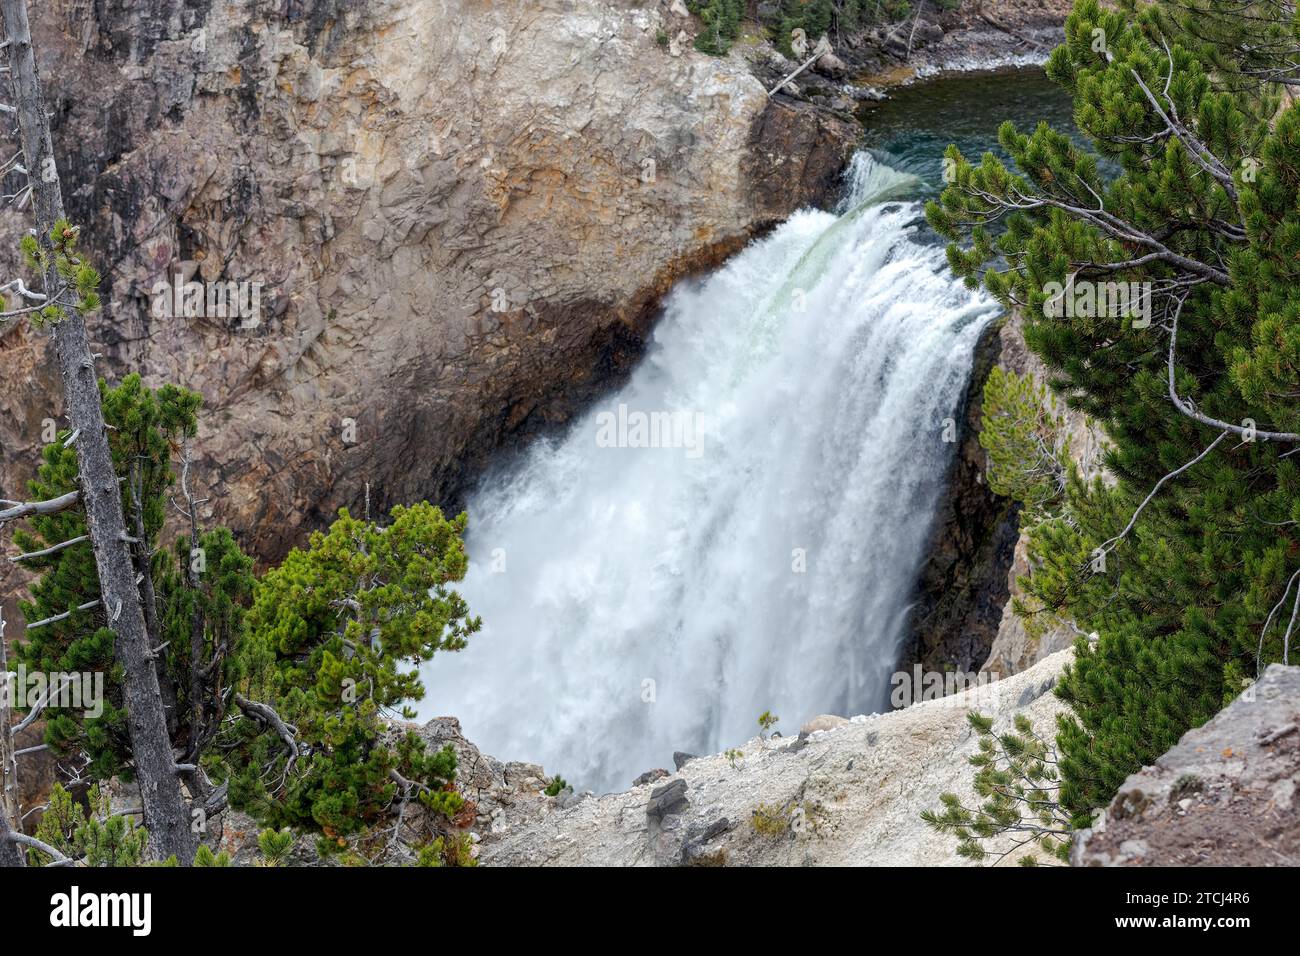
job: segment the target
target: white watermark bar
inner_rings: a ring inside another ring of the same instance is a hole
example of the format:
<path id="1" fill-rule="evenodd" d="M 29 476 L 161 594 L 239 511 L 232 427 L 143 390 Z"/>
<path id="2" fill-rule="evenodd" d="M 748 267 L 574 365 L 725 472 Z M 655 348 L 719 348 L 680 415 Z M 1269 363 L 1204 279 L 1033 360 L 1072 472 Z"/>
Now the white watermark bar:
<path id="1" fill-rule="evenodd" d="M 29 671 L 20 663 L 16 669 L 0 675 L 0 701 L 9 708 L 17 710 L 30 710 L 35 708 L 80 711 L 86 719 L 96 719 L 103 715 L 105 677 L 103 671 L 64 672 Z"/>

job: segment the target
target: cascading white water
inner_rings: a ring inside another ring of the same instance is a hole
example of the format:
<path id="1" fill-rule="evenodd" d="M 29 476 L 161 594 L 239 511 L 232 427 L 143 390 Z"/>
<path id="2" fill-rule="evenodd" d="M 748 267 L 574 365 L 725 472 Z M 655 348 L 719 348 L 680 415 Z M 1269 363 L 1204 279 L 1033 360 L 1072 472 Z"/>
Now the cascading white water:
<path id="1" fill-rule="evenodd" d="M 855 159 L 842 215 L 803 210 L 703 281 L 679 286 L 669 298 L 646 355 L 625 386 L 575 422 L 562 439 L 536 444 L 508 476 L 498 476 L 470 499 L 468 545 L 472 565 L 461 591 L 485 625 L 464 652 L 437 656 L 426 668 L 422 715 L 456 714 L 470 739 L 497 758 L 537 762 L 582 788 L 623 789 L 641 770 L 670 764 L 674 749 L 706 754 L 740 744 L 758 732 L 757 716 L 770 709 L 787 729 L 820 712 L 857 713 L 885 706 L 911 592 L 953 446 L 944 440 L 946 423 L 961 400 L 978 331 L 997 309 L 951 277 L 938 247 L 917 241 L 918 205 L 893 199 L 914 182 L 863 154 Z M 650 412 L 674 413 L 676 448 L 668 429 L 654 442 L 636 428 Z"/>

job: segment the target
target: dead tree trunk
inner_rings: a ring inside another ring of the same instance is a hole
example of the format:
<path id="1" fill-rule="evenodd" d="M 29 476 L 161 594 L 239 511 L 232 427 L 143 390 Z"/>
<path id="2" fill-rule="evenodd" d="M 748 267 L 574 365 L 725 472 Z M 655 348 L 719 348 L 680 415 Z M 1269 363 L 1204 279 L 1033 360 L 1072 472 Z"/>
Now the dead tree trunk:
<path id="1" fill-rule="evenodd" d="M 4 636 L 5 626 L 2 606 L 0 606 L 0 680 L 5 682 L 0 688 L 0 867 L 20 867 L 24 865 L 23 851 L 18 844 L 10 839 L 11 833 L 20 826 L 17 795 L 17 769 L 12 728 L 10 692 L 8 682 L 7 655 Z"/>
<path id="2" fill-rule="evenodd" d="M 95 558 L 106 617 L 116 634 L 115 651 L 124 671 L 122 690 L 127 713 L 134 768 L 139 781 L 151 853 L 161 859 L 174 855 L 183 866 L 192 863 L 195 844 L 167 730 L 167 723 L 127 541 L 119 481 L 113 467 L 100 401 L 97 378 L 84 319 L 76 310 L 60 304 L 61 314 L 52 329 L 64 392 L 65 412 L 76 432 L 81 497 Z M 26 170 L 30 180 L 39 243 L 49 252 L 51 229 L 64 215 L 60 182 L 56 169 L 48 121 L 36 69 L 25 0 L 0 0 L 6 33 L 6 43 Z M 55 305 L 62 281 L 52 266 L 44 277 L 47 300 Z"/>
<path id="3" fill-rule="evenodd" d="M 153 577 L 152 556 L 144 522 L 142 498 L 143 492 L 141 471 L 138 463 L 133 463 L 128 479 L 132 504 L 130 508 L 135 540 L 131 544 L 131 551 L 142 602 L 146 632 L 150 646 L 156 648 L 162 644 L 161 625 L 158 617 L 157 600 Z M 169 739 L 175 739 L 179 725 L 175 687 L 167 669 L 166 655 L 159 653 L 155 657 L 155 669 L 159 684 L 161 701 L 166 720 Z"/>

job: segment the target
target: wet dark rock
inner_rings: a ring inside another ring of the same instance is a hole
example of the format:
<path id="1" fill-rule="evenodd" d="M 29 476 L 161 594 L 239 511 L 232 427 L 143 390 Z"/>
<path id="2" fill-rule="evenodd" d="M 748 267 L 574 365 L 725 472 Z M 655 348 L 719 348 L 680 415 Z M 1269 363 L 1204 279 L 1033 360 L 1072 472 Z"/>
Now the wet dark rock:
<path id="1" fill-rule="evenodd" d="M 1018 533 L 1018 505 L 991 492 L 984 478 L 985 453 L 978 441 L 984 383 L 998 359 L 1001 345 L 996 322 L 990 324 L 979 339 L 963 404 L 956 417 L 957 449 L 949 471 L 947 490 L 937 509 L 927 559 L 921 570 L 909 619 L 909 638 L 898 665 L 902 671 L 919 662 L 925 670 L 975 672 L 984 664 L 998 630 L 1009 594 L 1008 571 L 1013 560 Z"/>
<path id="2" fill-rule="evenodd" d="M 662 821 L 671 814 L 679 814 L 688 807 L 687 792 L 688 788 L 685 780 L 678 779 L 653 790 L 647 803 L 646 812 L 648 819 L 655 821 Z"/>

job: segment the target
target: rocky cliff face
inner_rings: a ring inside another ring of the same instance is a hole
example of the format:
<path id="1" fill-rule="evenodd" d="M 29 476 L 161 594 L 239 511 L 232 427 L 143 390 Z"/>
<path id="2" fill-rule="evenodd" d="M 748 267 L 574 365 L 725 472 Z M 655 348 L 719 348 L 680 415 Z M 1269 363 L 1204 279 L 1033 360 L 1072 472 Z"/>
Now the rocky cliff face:
<path id="1" fill-rule="evenodd" d="M 988 655 L 981 670 L 1005 676 L 1016 673 L 1071 645 L 1079 633 L 1066 622 L 1050 628 L 1037 637 L 1028 633 L 1024 623 L 1014 612 L 1012 602 L 1024 593 L 1017 580 L 1030 572 L 1027 535 L 1022 528 L 1013 549 L 1009 566 L 1005 566 L 1007 600 L 999 617 Z M 1086 481 L 1101 477 L 1104 482 L 1113 480 L 1105 469 L 1103 459 L 1106 443 L 1104 432 L 1084 414 L 1065 406 L 1060 399 L 1049 394 L 1048 399 L 1056 413 L 1062 417 L 1070 440 L 1069 455 Z M 1021 375 L 1031 375 L 1038 383 L 1046 384 L 1052 376 L 1039 357 L 1027 349 L 1023 337 L 1021 316 L 1012 312 L 998 330 L 998 366 Z"/>
<path id="2" fill-rule="evenodd" d="M 1031 635 L 1013 609 L 1013 601 L 1024 593 L 1018 579 L 1029 574 L 1028 537 L 1016 503 L 994 494 L 985 482 L 986 454 L 979 443 L 983 386 L 992 367 L 1028 376 L 1045 385 L 1052 374 L 1024 343 L 1021 316 L 1013 312 L 987 330 L 977 348 L 963 411 L 957 423 L 959 444 L 949 478 L 949 491 L 936 515 L 927 562 L 921 571 L 910 616 L 910 637 L 899 658 L 902 669 L 918 661 L 932 670 L 981 671 L 1003 677 L 1020 672 L 1072 644 L 1079 632 L 1065 621 L 1039 635 Z M 1105 434 L 1086 415 L 1066 407 L 1059 397 L 1049 394 L 1052 410 L 1063 419 L 1070 443 L 1069 455 L 1086 481 L 1096 477 L 1111 480 L 1104 467 Z"/>
<path id="3" fill-rule="evenodd" d="M 105 279 L 105 309 L 91 327 L 109 379 L 139 369 L 150 383 L 176 382 L 201 391 L 207 403 L 197 450 L 211 517 L 231 524 L 259 557 L 274 558 L 344 504 L 360 505 L 368 482 L 374 508 L 422 498 L 453 505 L 490 450 L 563 420 L 635 358 L 660 295 L 680 276 L 710 266 L 791 210 L 832 195 L 855 129 L 806 105 L 770 102 L 739 57 L 716 59 L 655 41 L 681 24 L 669 3 L 456 0 L 433 6 L 412 0 L 288 2 L 157 0 L 92 4 L 59 0 L 34 8 L 36 40 L 47 84 L 68 204 Z M 21 326 L 0 339 L 7 379 L 0 435 L 5 451 L 0 488 L 17 488 L 36 463 L 44 421 L 60 411 L 43 335 Z M 199 311 L 167 287 L 191 282 L 210 294 Z M 212 289 L 238 282 L 242 309 L 212 301 Z"/>
<path id="4" fill-rule="evenodd" d="M 1048 384 L 1052 373 L 1024 342 L 1021 315 L 1012 312 L 996 325 L 990 326 L 978 345 L 958 432 L 959 445 L 949 478 L 949 491 L 936 516 L 927 562 L 921 572 L 910 617 L 910 639 L 903 649 L 899 666 L 906 668 L 916 661 L 933 670 L 977 670 L 1005 677 L 1019 672 L 1072 644 L 1078 633 L 1067 621 L 1031 636 L 1011 603 L 1024 593 L 1017 579 L 1029 574 L 1028 535 L 1021 526 L 1018 505 L 993 493 L 985 482 L 986 454 L 979 443 L 983 386 L 993 366 Z M 1069 455 L 1085 480 L 1113 480 L 1104 467 L 1105 433 L 1083 413 L 1068 408 L 1060 398 L 1048 392 L 1052 412 L 1062 418 L 1069 441 Z"/>
<path id="5" fill-rule="evenodd" d="M 1015 583 L 1008 575 L 1018 537 L 1018 509 L 1014 502 L 994 494 L 984 479 L 986 456 L 979 442 L 984 383 L 993 367 L 1006 361 L 1002 328 L 993 324 L 987 328 L 977 344 L 966 394 L 955 424 L 958 445 L 948 478 L 948 491 L 937 508 L 926 561 L 919 574 L 914 601 L 909 614 L 909 638 L 902 649 L 898 667 L 904 671 L 917 661 L 929 671 L 979 671 L 1008 612 L 1009 586 Z"/>

